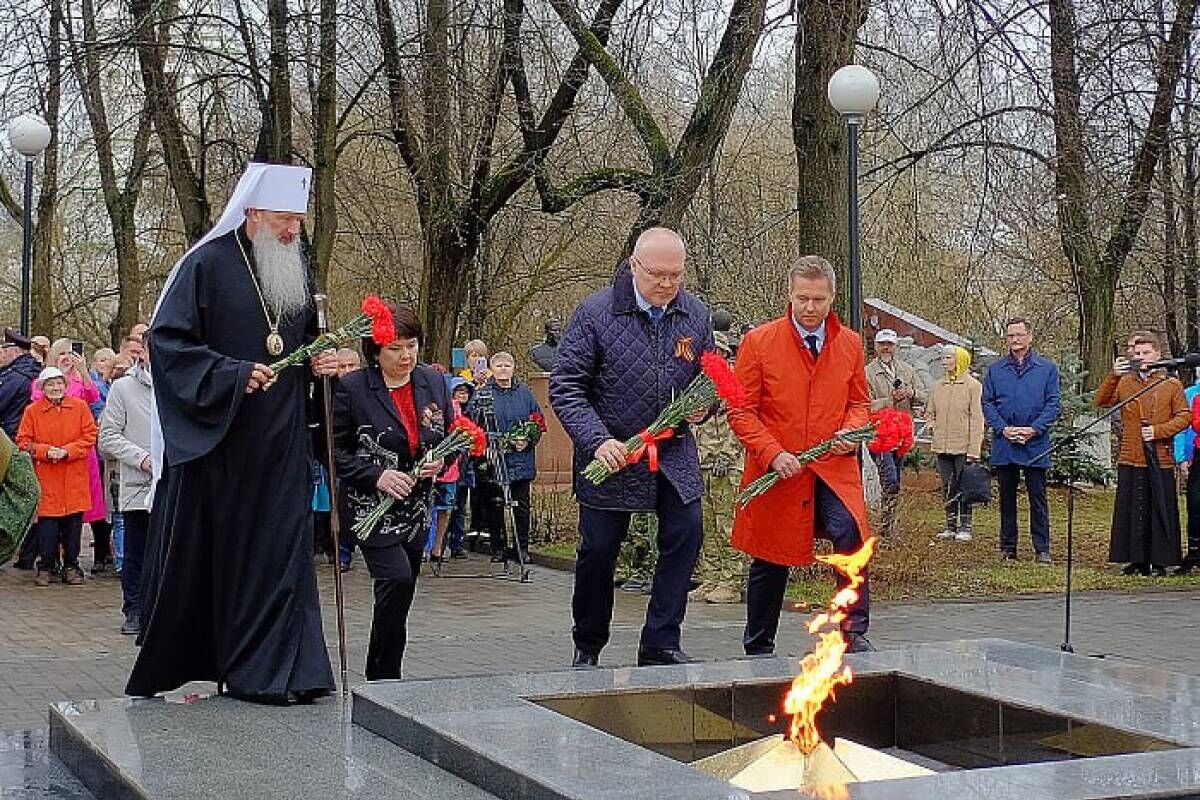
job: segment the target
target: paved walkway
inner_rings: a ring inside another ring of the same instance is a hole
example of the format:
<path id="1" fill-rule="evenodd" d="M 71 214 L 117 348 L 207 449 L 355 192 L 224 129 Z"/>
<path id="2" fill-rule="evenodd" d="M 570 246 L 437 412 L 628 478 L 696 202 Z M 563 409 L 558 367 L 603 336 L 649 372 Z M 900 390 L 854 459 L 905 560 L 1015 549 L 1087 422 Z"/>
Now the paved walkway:
<path id="1" fill-rule="evenodd" d="M 90 797 L 45 754 L 46 705 L 57 700 L 119 697 L 135 655 L 133 639 L 119 635 L 120 584 L 110 577 L 92 580 L 82 587 L 33 587 L 32 574 L 0 567 L 0 733 L 0 770 L 0 798 Z M 477 558 L 450 564 L 444 577 L 422 576 L 411 620 L 405 677 L 417 678 L 558 668 L 570 661 L 570 574 L 537 567 L 529 584 L 490 579 L 491 564 Z M 1077 653 L 1150 664 L 1163 669 L 1200 675 L 1200 590 L 1088 594 L 1076 595 L 1072 638 Z M 973 603 L 963 602 L 881 605 L 874 609 L 871 638 L 879 648 L 939 640 L 998 637 L 1056 648 L 1063 640 L 1062 596 Z M 691 605 L 684 633 L 684 647 L 695 657 L 718 660 L 739 655 L 744 606 Z M 370 581 L 361 567 L 346 575 L 348 644 L 351 682 L 361 681 L 370 620 Z M 632 665 L 646 598 L 618 591 L 612 643 L 602 654 L 602 666 Z M 336 672 L 337 662 L 332 570 L 322 565 L 319 574 L 325 614 L 325 630 Z M 784 614 L 779 646 L 793 653 L 802 653 L 810 639 L 802 627 L 808 615 Z M 213 691 L 212 684 L 197 684 L 184 690 Z"/>

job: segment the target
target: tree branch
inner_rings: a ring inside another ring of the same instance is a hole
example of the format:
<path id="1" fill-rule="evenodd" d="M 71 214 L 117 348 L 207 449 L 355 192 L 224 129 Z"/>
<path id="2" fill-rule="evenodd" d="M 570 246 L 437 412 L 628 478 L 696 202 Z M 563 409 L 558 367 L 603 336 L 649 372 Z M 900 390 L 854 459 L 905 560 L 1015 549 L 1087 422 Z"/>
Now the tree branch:
<path id="1" fill-rule="evenodd" d="M 620 105 L 640 138 L 653 168 L 657 171 L 666 167 L 671 158 L 670 145 L 644 100 L 604 45 L 585 24 L 570 0 L 550 0 L 551 5 L 577 42 L 584 55 L 601 76 Z"/>

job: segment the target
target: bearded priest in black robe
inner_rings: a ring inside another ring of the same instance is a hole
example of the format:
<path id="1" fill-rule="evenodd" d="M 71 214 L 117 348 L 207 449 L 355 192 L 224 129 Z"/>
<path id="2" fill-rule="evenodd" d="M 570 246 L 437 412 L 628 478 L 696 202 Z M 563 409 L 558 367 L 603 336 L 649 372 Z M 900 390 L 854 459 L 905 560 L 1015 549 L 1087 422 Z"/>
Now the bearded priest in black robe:
<path id="1" fill-rule="evenodd" d="M 299 231 L 307 205 L 310 170 L 300 167 L 251 164 L 216 227 L 179 262 L 164 288 L 150 330 L 158 430 L 152 433 L 156 478 L 143 584 L 141 649 L 125 691 L 132 696 L 151 696 L 194 681 L 217 681 L 218 690 L 248 701 L 278 704 L 305 702 L 329 693 L 334 683 L 323 634 L 311 542 L 311 473 L 305 402 L 310 370 L 296 367 L 274 374 L 267 365 L 316 334 L 310 277 L 300 249 Z M 321 357 L 312 368 L 321 374 L 336 373 L 336 358 Z"/>

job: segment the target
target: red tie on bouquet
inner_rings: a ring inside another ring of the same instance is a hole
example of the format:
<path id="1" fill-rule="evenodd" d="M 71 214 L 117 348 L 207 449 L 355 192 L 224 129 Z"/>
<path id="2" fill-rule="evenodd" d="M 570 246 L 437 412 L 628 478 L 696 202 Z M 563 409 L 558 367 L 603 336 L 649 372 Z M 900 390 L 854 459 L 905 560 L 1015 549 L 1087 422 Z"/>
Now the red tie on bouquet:
<path id="1" fill-rule="evenodd" d="M 642 441 L 635 450 L 628 455 L 626 460 L 628 464 L 633 464 L 641 460 L 644 455 L 647 459 L 649 471 L 653 473 L 658 471 L 659 467 L 658 448 L 658 442 L 672 438 L 674 434 L 674 428 L 669 428 L 654 435 L 648 431 L 643 431 L 636 436 Z"/>

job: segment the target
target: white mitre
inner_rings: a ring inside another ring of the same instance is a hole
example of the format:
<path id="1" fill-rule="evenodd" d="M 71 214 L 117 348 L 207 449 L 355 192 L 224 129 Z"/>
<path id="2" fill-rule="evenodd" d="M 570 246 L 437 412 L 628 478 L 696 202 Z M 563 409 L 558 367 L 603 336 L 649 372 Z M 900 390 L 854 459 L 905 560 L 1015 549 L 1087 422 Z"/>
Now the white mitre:
<path id="1" fill-rule="evenodd" d="M 173 283 L 183 262 L 194 252 L 207 243 L 240 227 L 245 222 L 247 209 L 252 209 L 302 214 L 306 213 L 311 183 L 311 169 L 307 167 L 258 163 L 248 164 L 216 224 L 177 261 L 167 278 L 155 306 L 155 315 Z M 161 427 L 152 400 L 151 425 L 151 454 L 153 477 L 152 491 L 162 473 L 163 445 Z"/>

